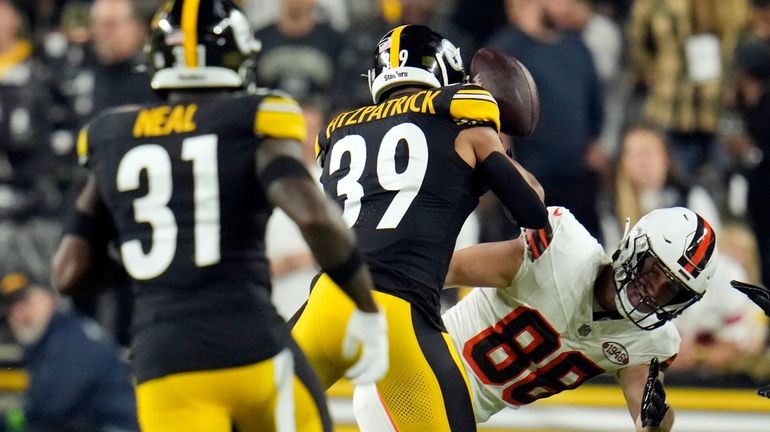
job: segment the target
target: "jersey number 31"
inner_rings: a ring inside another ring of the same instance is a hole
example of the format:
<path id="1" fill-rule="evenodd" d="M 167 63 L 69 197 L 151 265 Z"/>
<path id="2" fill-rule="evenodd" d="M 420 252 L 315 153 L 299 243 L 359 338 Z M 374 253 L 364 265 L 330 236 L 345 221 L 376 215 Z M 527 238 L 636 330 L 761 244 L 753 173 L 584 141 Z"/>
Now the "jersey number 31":
<path id="1" fill-rule="evenodd" d="M 161 275 L 170 265 L 176 252 L 178 226 L 174 214 L 168 206 L 172 196 L 172 163 L 169 154 L 162 146 L 155 144 L 146 144 L 130 149 L 121 160 L 117 172 L 116 182 L 118 191 L 123 192 L 133 191 L 140 187 L 141 171 L 147 171 L 147 194 L 134 200 L 133 206 L 135 222 L 149 224 L 152 229 L 152 242 L 149 251 L 145 254 L 141 241 L 137 239 L 128 240 L 120 245 L 122 261 L 129 275 L 138 280 L 147 280 Z M 194 199 L 194 261 L 199 268 L 220 262 L 220 238 L 219 181 L 217 159 L 217 135 L 210 134 L 187 138 L 182 141 L 182 159 L 193 163 Z"/>

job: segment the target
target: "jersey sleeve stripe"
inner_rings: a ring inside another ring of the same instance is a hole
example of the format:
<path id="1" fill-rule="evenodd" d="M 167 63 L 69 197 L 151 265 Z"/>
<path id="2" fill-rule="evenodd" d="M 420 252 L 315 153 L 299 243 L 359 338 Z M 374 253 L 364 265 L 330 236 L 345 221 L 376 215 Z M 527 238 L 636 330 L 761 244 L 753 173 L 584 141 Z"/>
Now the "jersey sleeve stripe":
<path id="1" fill-rule="evenodd" d="M 455 100 L 461 99 L 470 100 L 470 99 L 477 100 L 482 100 L 491 102 L 497 105 L 497 101 L 489 94 L 457 94 L 452 98 Z"/>
<path id="2" fill-rule="evenodd" d="M 306 135 L 306 124 L 300 108 L 296 102 L 291 99 L 280 97 L 266 97 L 259 106 L 255 115 L 254 126 L 254 134 L 278 138 L 294 139 L 301 142 L 305 141 Z"/>
<path id="3" fill-rule="evenodd" d="M 532 259 L 535 260 L 543 254 L 548 247 L 552 238 L 552 234 L 550 230 L 542 229 L 536 230 L 526 229 L 526 236 L 528 245 L 532 255 Z"/>
<path id="4" fill-rule="evenodd" d="M 88 134 L 86 128 L 82 128 L 79 133 L 76 144 L 76 151 L 78 159 L 79 164 L 83 165 L 87 164 L 89 150 L 88 143 Z"/>
<path id="5" fill-rule="evenodd" d="M 455 120 L 465 121 L 491 123 L 493 124 L 498 132 L 500 129 L 500 119 L 499 108 L 494 100 L 486 99 L 476 96 L 466 98 L 455 95 L 450 104 L 450 114 Z"/>
<path id="6" fill-rule="evenodd" d="M 490 94 L 487 90 L 481 89 L 475 89 L 471 88 L 469 89 L 459 89 L 456 94 L 484 94 L 488 95 Z"/>
<path id="7" fill-rule="evenodd" d="M 526 236 L 528 248 L 532 256 L 533 261 L 539 258 L 541 254 L 539 250 L 535 241 L 534 231 L 527 228 L 526 232 Z"/>

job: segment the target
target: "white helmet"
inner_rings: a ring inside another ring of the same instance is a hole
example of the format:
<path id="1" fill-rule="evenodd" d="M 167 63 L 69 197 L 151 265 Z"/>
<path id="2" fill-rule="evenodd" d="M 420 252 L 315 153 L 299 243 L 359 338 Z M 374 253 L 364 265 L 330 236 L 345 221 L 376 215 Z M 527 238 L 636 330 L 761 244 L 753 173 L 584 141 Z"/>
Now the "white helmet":
<path id="1" fill-rule="evenodd" d="M 641 329 L 648 330 L 656 328 L 680 314 L 703 296 L 714 275 L 718 258 L 715 233 L 709 223 L 691 210 L 681 207 L 656 210 L 644 216 L 623 238 L 618 249 L 614 254 L 612 264 L 616 289 L 616 307 Z M 651 279 L 659 276 L 668 278 L 664 293 L 652 296 L 648 294 L 645 287 Z"/>

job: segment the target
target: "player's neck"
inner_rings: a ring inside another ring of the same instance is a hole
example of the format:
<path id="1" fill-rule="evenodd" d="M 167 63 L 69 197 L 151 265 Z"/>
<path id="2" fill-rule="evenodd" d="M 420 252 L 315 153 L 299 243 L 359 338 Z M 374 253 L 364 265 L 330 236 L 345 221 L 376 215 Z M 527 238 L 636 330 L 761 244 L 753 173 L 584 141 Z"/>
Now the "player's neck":
<path id="1" fill-rule="evenodd" d="M 193 101 L 201 101 L 221 98 L 222 97 L 228 95 L 231 91 L 223 89 L 211 89 L 201 90 L 173 91 L 168 94 L 168 102 L 172 104 Z"/>
<path id="2" fill-rule="evenodd" d="M 391 99 L 406 95 L 417 93 L 423 90 L 423 88 L 410 86 L 411 87 L 406 87 L 393 91 L 387 99 Z"/>
<path id="3" fill-rule="evenodd" d="M 616 296 L 615 284 L 612 273 L 612 268 L 609 264 L 602 267 L 594 283 L 594 298 L 596 302 L 603 311 L 610 312 L 617 312 L 617 308 L 615 304 L 615 294 Z"/>

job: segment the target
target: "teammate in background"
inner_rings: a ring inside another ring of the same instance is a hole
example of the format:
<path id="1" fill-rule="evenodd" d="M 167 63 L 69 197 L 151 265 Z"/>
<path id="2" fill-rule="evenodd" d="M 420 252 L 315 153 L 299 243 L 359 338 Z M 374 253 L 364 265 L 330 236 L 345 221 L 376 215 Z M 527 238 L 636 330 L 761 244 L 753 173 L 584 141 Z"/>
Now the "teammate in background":
<path id="1" fill-rule="evenodd" d="M 80 159 L 91 170 L 89 179 L 78 199 L 53 263 L 53 283 L 62 293 L 74 293 L 90 271 L 91 258 L 103 253 L 102 226 L 113 222 L 122 261 L 134 284 L 136 302 L 132 346 L 139 420 L 143 431 L 230 432 L 233 426 L 240 431 L 331 431 L 331 425 L 320 385 L 270 301 L 269 270 L 264 248 L 265 225 L 273 206 L 279 207 L 296 222 L 322 268 L 340 285 L 356 306 L 344 330 L 345 355 L 354 366 L 347 373 L 355 382 L 374 382 L 387 371 L 386 321 L 371 297 L 372 279 L 335 204 L 324 196 L 302 164 L 301 145 L 306 128 L 297 102 L 279 93 L 249 94 L 242 92 L 245 72 L 258 46 L 243 14 L 228 0 L 179 0 L 167 3 L 156 15 L 149 48 L 153 68 L 152 87 L 166 95 L 167 103 L 118 108 L 97 117 L 79 134 L 78 147 Z"/>
<path id="2" fill-rule="evenodd" d="M 446 279 L 447 286 L 465 285 L 497 288 L 477 288 L 443 315 L 449 333 L 471 379 L 477 421 L 483 422 L 506 406 L 517 407 L 577 387 L 592 377 L 602 373 L 614 373 L 622 389 L 637 430 L 670 430 L 675 415 L 665 402 L 662 373 L 677 354 L 680 338 L 671 320 L 703 296 L 717 265 L 716 237 L 710 225 L 700 216 L 686 208 L 678 207 L 653 211 L 642 218 L 624 237 L 612 258 L 565 207 L 548 207 L 551 230 L 524 230 L 518 239 L 477 245 L 455 252 Z M 382 410 L 370 386 L 356 387 L 354 406 L 359 423 L 371 422 L 372 426 L 361 430 L 390 430 L 379 420 Z"/>
<path id="3" fill-rule="evenodd" d="M 441 320 L 439 298 L 458 232 L 486 188 L 493 189 L 521 225 L 535 228 L 546 226 L 547 218 L 541 198 L 515 164 L 505 154 L 498 132 L 500 127 L 499 108 L 490 93 L 478 86 L 464 84 L 466 77 L 458 49 L 449 41 L 425 26 L 399 26 L 382 37 L 374 51 L 374 65 L 368 76 L 374 103 L 334 117 L 319 133 L 317 152 L 323 168 L 321 181 L 327 193 L 337 199 L 347 223 L 356 233 L 375 282 L 375 299 L 387 315 L 390 344 L 390 371 L 376 386 L 393 428 L 402 431 L 474 431 L 475 425 L 467 379 Z M 337 381 L 350 363 L 339 354 L 347 319 L 354 307 L 327 276 L 316 279 L 307 303 L 293 329 L 293 334 L 327 388 Z"/>

